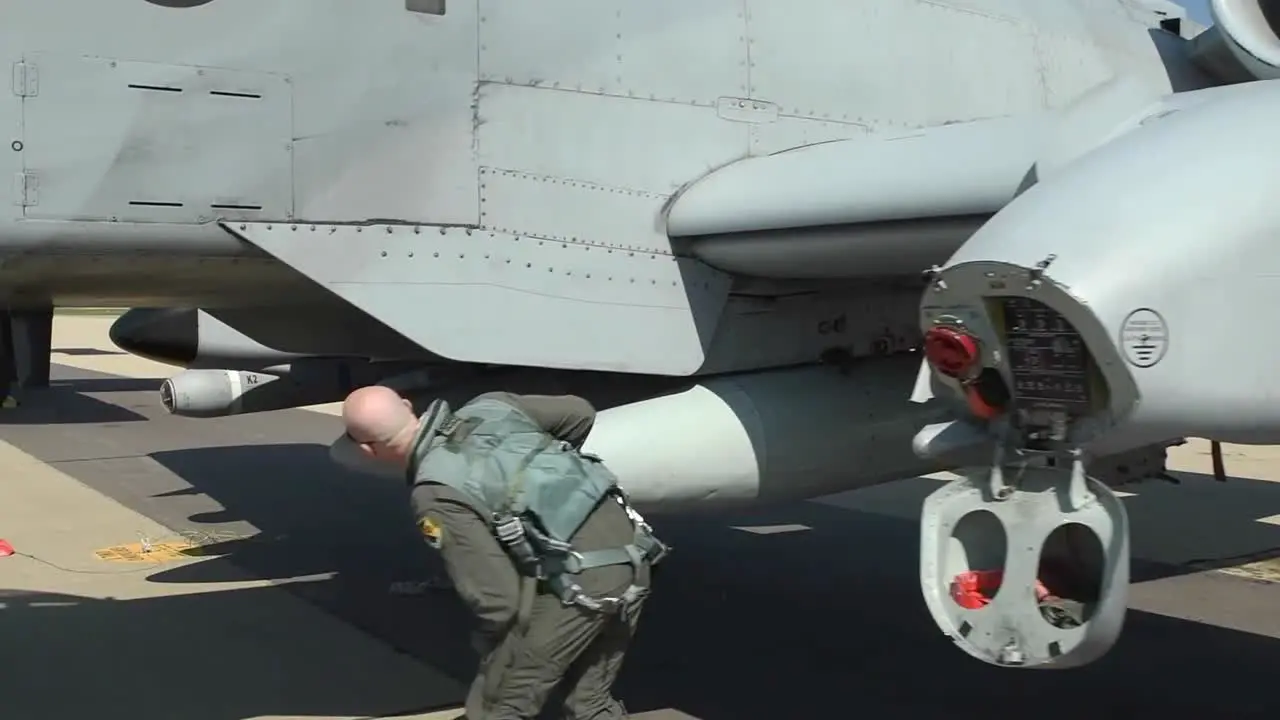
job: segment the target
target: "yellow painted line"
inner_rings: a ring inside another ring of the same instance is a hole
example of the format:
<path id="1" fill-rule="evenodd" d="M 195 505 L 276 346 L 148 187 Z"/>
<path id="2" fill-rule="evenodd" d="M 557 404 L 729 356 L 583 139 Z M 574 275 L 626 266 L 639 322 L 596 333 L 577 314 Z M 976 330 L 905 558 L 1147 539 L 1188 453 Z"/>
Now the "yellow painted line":
<path id="1" fill-rule="evenodd" d="M 161 563 L 188 560 L 202 555 L 200 546 L 187 541 L 180 540 L 171 542 L 156 542 L 147 544 L 135 543 L 112 546 L 94 551 L 94 555 L 100 560 L 108 562 L 130 562 Z"/>
<path id="2" fill-rule="evenodd" d="M 1266 583 L 1280 583 L 1280 558 L 1271 559 L 1248 563 L 1232 567 L 1220 568 L 1217 572 L 1229 575 Z"/>

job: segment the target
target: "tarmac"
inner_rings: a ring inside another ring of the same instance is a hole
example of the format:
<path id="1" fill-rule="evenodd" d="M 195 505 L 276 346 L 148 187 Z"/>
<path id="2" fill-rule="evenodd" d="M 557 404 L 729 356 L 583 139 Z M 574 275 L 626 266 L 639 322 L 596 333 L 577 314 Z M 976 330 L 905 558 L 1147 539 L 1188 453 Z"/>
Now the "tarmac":
<path id="1" fill-rule="evenodd" d="M 55 386 L 0 414 L 0 535 L 17 552 L 0 560 L 0 716 L 6 720 L 170 720 L 454 718 L 476 660 L 467 646 L 468 616 L 449 590 L 432 587 L 440 567 L 412 528 L 400 486 L 343 471 L 327 461 L 327 445 L 342 431 L 333 405 L 207 420 L 171 417 L 160 407 L 157 388 L 178 369 L 122 354 L 106 340 L 110 315 L 65 313 L 55 319 Z M 1139 713 L 1275 718 L 1280 702 L 1271 677 L 1280 655 L 1280 448 L 1227 446 L 1228 483 L 1212 480 L 1206 443 L 1195 441 L 1172 452 L 1179 485 L 1157 482 L 1135 485 L 1126 500 L 1134 530 L 1134 582 L 1124 636 L 1111 654 L 1086 668 L 1058 673 L 991 669 L 951 646 L 929 619 L 916 583 L 920 503 L 941 479 L 919 478 L 810 501 L 746 512 L 654 518 L 661 534 L 675 545 L 616 690 L 637 718 L 715 720 L 903 715 L 957 719 L 1020 711 L 1038 718 L 1121 717 Z"/>

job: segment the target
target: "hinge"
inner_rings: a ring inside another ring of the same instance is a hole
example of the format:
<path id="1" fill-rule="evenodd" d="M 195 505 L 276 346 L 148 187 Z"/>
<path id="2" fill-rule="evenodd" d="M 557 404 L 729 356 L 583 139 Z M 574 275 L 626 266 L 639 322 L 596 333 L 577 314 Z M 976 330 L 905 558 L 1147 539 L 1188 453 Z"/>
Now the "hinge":
<path id="1" fill-rule="evenodd" d="M 39 85 L 38 68 L 34 65 L 20 60 L 12 65 L 12 89 L 14 94 L 21 97 L 33 97 L 38 95 Z"/>
<path id="2" fill-rule="evenodd" d="M 39 177 L 29 172 L 18 172 L 14 178 L 14 204 L 23 207 L 29 207 L 38 205 Z"/>

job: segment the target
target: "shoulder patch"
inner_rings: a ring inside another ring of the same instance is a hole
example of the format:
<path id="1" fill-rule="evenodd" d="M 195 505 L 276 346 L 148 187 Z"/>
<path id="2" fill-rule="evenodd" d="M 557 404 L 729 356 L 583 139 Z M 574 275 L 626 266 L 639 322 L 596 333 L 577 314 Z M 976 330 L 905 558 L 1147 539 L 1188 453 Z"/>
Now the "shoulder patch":
<path id="1" fill-rule="evenodd" d="M 436 549 L 440 549 L 443 538 L 444 529 L 436 520 L 429 516 L 425 516 L 420 519 L 418 523 L 420 531 L 429 545 Z"/>

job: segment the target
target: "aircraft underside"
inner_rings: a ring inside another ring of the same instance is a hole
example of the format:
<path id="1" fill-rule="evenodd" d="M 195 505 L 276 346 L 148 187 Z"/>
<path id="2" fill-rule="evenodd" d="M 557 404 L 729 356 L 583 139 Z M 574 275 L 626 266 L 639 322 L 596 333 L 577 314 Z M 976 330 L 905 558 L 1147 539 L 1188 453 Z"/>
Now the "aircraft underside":
<path id="1" fill-rule="evenodd" d="M 0 123 L 14 119 L 12 216 L 0 216 L 0 283 L 12 308 L 70 305 L 134 306 L 111 329 L 120 348 L 185 368 L 159 389 L 170 412 L 203 418 L 334 402 L 364 384 L 387 383 L 420 405 L 439 397 L 456 404 L 486 390 L 584 395 L 601 410 L 585 449 L 605 458 L 642 511 L 683 511 L 806 498 L 949 469 L 961 473 L 924 503 L 921 530 L 921 589 L 937 625 L 972 656 L 1003 667 L 1074 667 L 1101 657 L 1121 633 L 1128 581 L 1128 518 L 1112 487 L 1164 475 L 1166 448 L 1190 436 L 1248 444 L 1280 441 L 1270 335 L 1243 326 L 1239 309 L 1276 307 L 1280 209 L 1269 181 L 1280 161 L 1272 119 L 1280 115 L 1280 41 L 1264 3 L 1214 0 L 1216 27 L 1198 35 L 1153 3 L 906 2 L 889 6 L 804 0 L 805 12 L 753 1 L 688 0 L 636 19 L 620 9 L 552 24 L 532 34 L 526 4 L 368 4 L 369 12 L 282 0 L 239 56 L 199 43 L 187 9 L 128 10 L 187 39 L 137 61 L 107 38 L 28 33 L 13 64 L 14 101 L 0 97 Z M 884 90 L 876 32 L 918 31 L 923 67 L 901 71 L 924 82 L 908 103 L 897 84 Z M 865 39 L 820 52 L 818 32 L 835 16 Z M 97 104 L 104 143 L 74 143 L 86 97 Z M 670 46 L 684 42 L 708 60 L 695 71 L 670 67 Z M 331 457 L 362 472 L 380 472 L 338 437 Z M 242 15 L 215 2 L 203 5 L 204 20 L 240 29 Z M 38 4 L 20 3 L 26 27 L 61 28 Z M 356 21 L 370 30 L 351 58 L 334 49 Z M 942 36 L 964 43 L 964 50 L 931 55 Z"/>

